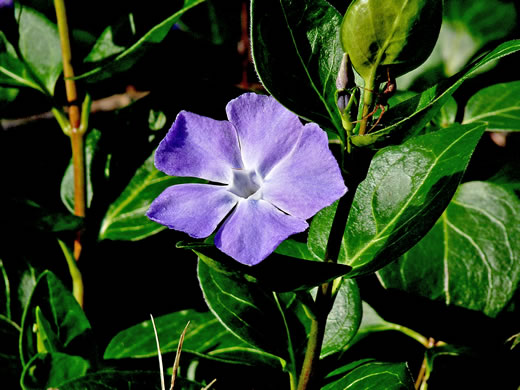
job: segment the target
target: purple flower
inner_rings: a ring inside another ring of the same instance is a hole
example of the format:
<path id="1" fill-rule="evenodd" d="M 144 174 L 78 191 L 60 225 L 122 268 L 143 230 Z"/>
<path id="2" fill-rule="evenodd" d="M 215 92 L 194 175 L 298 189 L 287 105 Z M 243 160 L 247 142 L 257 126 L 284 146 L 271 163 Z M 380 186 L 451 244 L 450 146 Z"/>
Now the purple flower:
<path id="1" fill-rule="evenodd" d="M 147 214 L 150 219 L 174 229 L 182 231 L 195 238 L 208 237 L 223 222 L 214 239 L 216 247 L 243 264 L 254 265 L 259 263 L 275 250 L 278 245 L 290 235 L 304 231 L 308 226 L 306 220 L 342 196 L 347 191 L 336 161 L 329 149 L 326 133 L 313 123 L 302 125 L 297 116 L 283 107 L 272 97 L 247 93 L 229 102 L 226 108 L 228 121 L 219 121 L 184 111 L 178 115 L 172 127 L 157 149 L 155 157 L 155 166 L 168 175 L 196 177 L 207 180 L 215 184 L 182 184 L 169 187 L 154 200 Z"/>
<path id="2" fill-rule="evenodd" d="M 13 6 L 13 0 L 0 0 L 0 8 L 12 8 Z"/>

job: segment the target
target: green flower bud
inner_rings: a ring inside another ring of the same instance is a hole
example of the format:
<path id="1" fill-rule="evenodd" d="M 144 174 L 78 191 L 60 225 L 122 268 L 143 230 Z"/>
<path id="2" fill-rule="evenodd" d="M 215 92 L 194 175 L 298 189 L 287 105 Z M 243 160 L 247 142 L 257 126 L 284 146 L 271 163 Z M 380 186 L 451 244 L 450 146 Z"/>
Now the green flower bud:
<path id="1" fill-rule="evenodd" d="M 442 20 L 442 0 L 354 0 L 349 7 L 344 17 L 341 28 L 341 39 L 343 48 L 348 54 L 355 69 L 365 80 L 373 79 L 383 80 L 387 75 L 387 68 L 393 77 L 397 77 L 414 69 L 424 62 L 431 53 L 438 37 Z"/>

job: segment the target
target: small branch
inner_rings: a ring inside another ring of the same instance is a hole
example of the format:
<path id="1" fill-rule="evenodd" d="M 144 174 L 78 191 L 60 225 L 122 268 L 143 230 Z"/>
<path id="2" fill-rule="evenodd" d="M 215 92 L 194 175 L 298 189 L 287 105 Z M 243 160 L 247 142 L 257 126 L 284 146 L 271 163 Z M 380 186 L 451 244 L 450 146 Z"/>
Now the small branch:
<path id="1" fill-rule="evenodd" d="M 151 92 L 147 91 L 137 91 L 129 86 L 125 92 L 126 93 L 116 94 L 93 101 L 90 112 L 93 114 L 100 112 L 111 112 L 123 108 L 140 99 L 146 96 Z M 49 120 L 57 117 L 53 114 L 54 110 L 16 119 L 0 119 L 0 129 L 6 130 L 10 130 L 33 123 L 34 122 L 42 120 Z M 69 111 L 68 107 L 65 107 L 65 113 Z"/>

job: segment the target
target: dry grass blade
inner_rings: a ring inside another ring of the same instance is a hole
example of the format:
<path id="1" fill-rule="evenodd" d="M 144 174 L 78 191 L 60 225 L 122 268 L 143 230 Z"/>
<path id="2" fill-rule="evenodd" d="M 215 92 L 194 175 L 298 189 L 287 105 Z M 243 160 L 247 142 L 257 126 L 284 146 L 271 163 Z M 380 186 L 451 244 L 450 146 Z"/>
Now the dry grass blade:
<path id="1" fill-rule="evenodd" d="M 165 388 L 164 371 L 162 358 L 159 341 L 158 335 L 153 316 L 150 314 L 151 319 L 155 335 L 157 348 L 158 352 L 159 364 L 160 368 L 161 388 L 162 390 L 166 390 Z"/>
<path id="2" fill-rule="evenodd" d="M 202 389 L 200 390 L 207 390 L 215 383 L 217 379 L 216 378 L 214 379 L 206 386 Z"/>
<path id="3" fill-rule="evenodd" d="M 175 381 L 180 361 L 180 357 L 185 335 L 187 330 L 190 323 L 189 321 L 188 321 L 179 339 L 177 350 L 172 373 L 170 390 L 173 390 L 174 388 Z"/>

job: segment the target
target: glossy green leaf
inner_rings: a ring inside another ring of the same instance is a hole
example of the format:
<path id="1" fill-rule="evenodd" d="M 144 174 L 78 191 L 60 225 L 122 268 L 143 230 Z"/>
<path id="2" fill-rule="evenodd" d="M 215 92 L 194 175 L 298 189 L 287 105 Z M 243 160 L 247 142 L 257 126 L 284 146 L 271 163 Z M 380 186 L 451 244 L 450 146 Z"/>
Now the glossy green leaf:
<path id="1" fill-rule="evenodd" d="M 471 97 L 466 105 L 464 115 L 463 123 L 485 122 L 487 124 L 486 129 L 489 131 L 520 131 L 520 81 L 496 84 L 481 90 Z"/>
<path id="2" fill-rule="evenodd" d="M 307 244 L 310 252 L 318 259 L 322 260 L 325 259 L 326 253 L 326 249 L 332 227 L 334 216 L 335 216 L 339 201 L 336 201 L 331 205 L 321 210 L 314 216 L 310 225 Z"/>
<path id="3" fill-rule="evenodd" d="M 365 81 L 386 78 L 388 68 L 392 77 L 397 77 L 414 69 L 426 60 L 432 51 L 438 36 L 442 20 L 442 0 L 396 0 L 392 1 L 380 0 L 354 0 L 350 5 L 346 13 L 341 26 L 341 40 L 344 50 L 348 53 L 353 66 Z"/>
<path id="4" fill-rule="evenodd" d="M 24 365 L 42 349 L 41 342 L 45 339 L 45 349 L 64 353 L 79 354 L 87 357 L 92 354 L 93 342 L 89 323 L 83 311 L 73 296 L 53 273 L 46 271 L 40 275 L 25 310 L 22 321 L 22 330 L 20 344 L 21 361 Z M 37 328 L 44 322 L 44 328 Z"/>
<path id="5" fill-rule="evenodd" d="M 79 356 L 74 356 L 58 352 L 54 353 L 40 353 L 34 356 L 26 365 L 22 374 L 21 383 L 25 390 L 37 390 L 55 388 L 64 388 L 63 385 L 75 379 L 83 377 L 87 372 L 90 365 L 88 361 Z"/>
<path id="6" fill-rule="evenodd" d="M 19 48 L 20 52 L 31 71 L 40 81 L 48 94 L 53 95 L 56 82 L 62 71 L 62 61 L 60 41 L 56 25 L 48 20 L 44 15 L 29 7 L 17 5 L 16 12 L 19 25 Z"/>
<path id="7" fill-rule="evenodd" d="M 158 317 L 154 319 L 163 355 L 167 353 L 176 352 L 180 335 L 189 321 L 189 326 L 185 336 L 182 351 L 202 357 L 229 363 L 237 363 L 249 365 L 261 364 L 280 367 L 281 362 L 279 358 L 254 348 L 240 340 L 224 328 L 211 312 L 198 312 L 194 310 L 185 310 Z M 150 319 L 120 332 L 111 340 L 104 353 L 104 359 L 139 358 L 157 356 L 157 349 L 155 336 Z"/>
<path id="8" fill-rule="evenodd" d="M 338 390 L 342 389 L 355 390 L 378 390 L 382 389 L 389 390 L 414 390 L 414 383 L 406 363 L 367 362 L 355 368 L 339 379 L 333 381 L 322 388 L 322 390 Z"/>
<path id="9" fill-rule="evenodd" d="M 361 298 L 357 284 L 353 279 L 344 279 L 338 292 L 333 306 L 327 318 L 325 333 L 321 354 L 321 358 L 342 351 L 350 342 L 356 334 L 360 325 L 362 314 Z"/>
<path id="10" fill-rule="evenodd" d="M 206 302 L 213 313 L 228 330 L 240 339 L 259 349 L 283 358 L 287 360 L 289 355 L 289 345 L 287 331 L 285 327 L 282 315 L 273 293 L 265 290 L 256 284 L 250 283 L 244 279 L 232 278 L 211 268 L 199 259 L 198 272 L 199 280 Z"/>
<path id="11" fill-rule="evenodd" d="M 440 51 L 446 75 L 450 76 L 461 70 L 478 51 L 488 43 L 505 38 L 516 26 L 517 15 L 514 3 L 497 0 L 445 0 L 445 9 L 440 41 Z"/>
<path id="12" fill-rule="evenodd" d="M 233 277 L 247 277 L 250 282 L 260 284 L 274 291 L 281 292 L 300 290 L 307 290 L 343 275 L 350 271 L 350 267 L 343 264 L 337 264 L 329 262 L 310 261 L 274 253 L 258 265 L 251 267 L 240 264 L 211 245 L 205 244 L 196 246 L 188 244 L 186 247 L 191 249 L 207 264 L 218 271 Z M 304 251 L 301 245 L 298 245 L 298 249 Z M 300 271 L 297 273 L 293 272 L 296 268 Z M 310 255 L 305 252 L 305 256 Z"/>
<path id="13" fill-rule="evenodd" d="M 339 262 L 348 264 L 354 268 L 350 275 L 356 275 L 376 270 L 396 259 L 414 245 L 430 230 L 444 210 L 455 192 L 473 152 L 484 131 L 484 126 L 480 124 L 464 125 L 455 125 L 443 130 L 412 138 L 403 144 L 384 148 L 376 154 L 372 161 L 366 178 L 359 186 L 355 195 L 345 231 L 339 257 Z"/>
<path id="14" fill-rule="evenodd" d="M 343 54 L 339 40 L 340 14 L 325 0 L 306 1 L 302 0 L 251 0 L 251 27 L 252 55 L 258 75 L 268 92 L 290 110 L 305 118 L 332 129 L 341 128 L 341 121 L 336 107 L 335 94 L 336 89 L 335 82 Z"/>
<path id="15" fill-rule="evenodd" d="M 142 239 L 157 233 L 167 228 L 166 227 L 148 219 L 145 214 L 153 200 L 164 190 L 171 185 L 197 181 L 198 179 L 174 177 L 168 176 L 155 168 L 154 163 L 154 155 L 153 153 L 137 171 L 127 186 L 120 195 L 110 206 L 102 222 L 99 235 L 99 239 L 124 240 L 129 240 L 133 241 Z"/>
<path id="16" fill-rule="evenodd" d="M 85 144 L 86 188 L 86 195 L 87 207 L 89 207 L 93 196 L 92 177 L 92 166 L 94 158 L 99 149 L 99 141 L 101 137 L 101 133 L 98 129 L 93 129 L 86 135 Z M 72 157 L 62 179 L 60 193 L 61 199 L 63 203 L 71 213 L 74 213 L 74 170 Z"/>
<path id="17" fill-rule="evenodd" d="M 470 182 L 462 185 L 446 210 L 434 227 L 423 239 L 397 262 L 380 271 L 380 280 L 386 288 L 397 288 L 436 300 L 442 300 L 448 305 L 455 305 L 474 310 L 479 310 L 492 317 L 496 316 L 509 302 L 520 280 L 520 202 L 515 195 L 494 184 L 482 182 Z"/>
<path id="18" fill-rule="evenodd" d="M 305 243 L 301 243 L 290 239 L 284 241 L 276 248 L 275 253 L 286 256 L 288 256 L 300 259 L 309 260 L 317 260 L 310 251 Z"/>
<path id="19" fill-rule="evenodd" d="M 356 136 L 352 137 L 352 142 L 356 145 L 360 145 L 375 144 L 376 142 L 380 145 L 390 142 L 394 144 L 399 142 L 403 139 L 420 131 L 435 115 L 462 83 L 467 79 L 476 73 L 479 69 L 496 60 L 520 50 L 520 40 L 512 40 L 502 44 L 466 69 L 462 73 L 445 80 L 421 93 L 390 108 L 384 115 L 384 120 L 387 126 L 380 130 L 371 133 L 365 136 Z"/>
<path id="20" fill-rule="evenodd" d="M 117 73 L 128 71 L 151 47 L 158 44 L 167 36 L 174 24 L 178 22 L 181 16 L 187 11 L 206 0 L 185 0 L 184 6 L 178 11 L 159 24 L 155 26 L 136 42 L 131 46 L 104 64 L 95 68 L 90 71 L 78 76 L 78 78 L 87 78 L 87 81 L 99 81 L 110 77 Z M 92 53 L 88 54 L 90 58 L 104 58 L 106 53 Z M 96 50 L 105 50 L 106 48 L 104 44 L 99 43 Z M 99 38 L 106 43 L 106 33 Z"/>
<path id="21" fill-rule="evenodd" d="M 25 64 L 19 59 L 15 49 L 7 39 L 4 33 L 0 30 L 0 84 L 16 87 L 28 87 L 36 89 L 42 92 L 45 92 L 43 88 L 33 76 L 29 72 Z"/>
<path id="22" fill-rule="evenodd" d="M 458 110 L 458 105 L 456 101 L 451 95 L 447 100 L 445 104 L 441 107 L 437 114 L 432 118 L 432 124 L 437 127 L 444 128 L 448 127 L 455 123 Z"/>

